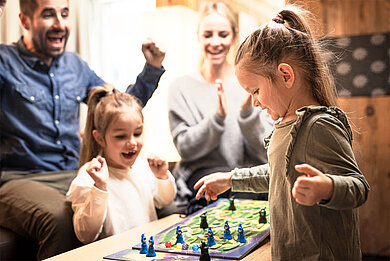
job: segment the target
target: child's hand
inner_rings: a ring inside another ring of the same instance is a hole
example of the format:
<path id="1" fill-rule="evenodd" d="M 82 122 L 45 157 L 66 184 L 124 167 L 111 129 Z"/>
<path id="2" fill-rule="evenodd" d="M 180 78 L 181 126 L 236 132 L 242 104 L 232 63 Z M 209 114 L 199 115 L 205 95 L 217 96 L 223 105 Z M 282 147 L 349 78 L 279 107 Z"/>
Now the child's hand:
<path id="1" fill-rule="evenodd" d="M 225 94 L 222 82 L 220 79 L 218 79 L 214 82 L 217 84 L 218 104 L 217 109 L 217 113 L 220 118 L 225 119 L 227 112 L 227 105 L 226 94 Z"/>
<path id="2" fill-rule="evenodd" d="M 316 204 L 322 200 L 329 200 L 333 192 L 333 180 L 325 175 L 320 171 L 308 164 L 295 165 L 295 169 L 299 172 L 306 174 L 306 176 L 302 175 L 303 176 L 298 177 L 294 184 L 292 191 L 293 196 L 299 204 L 307 206 L 311 206 Z"/>
<path id="3" fill-rule="evenodd" d="M 220 173 L 216 173 L 208 175 L 202 178 L 194 185 L 194 189 L 198 189 L 200 186 L 200 188 L 196 195 L 196 199 L 199 200 L 204 192 L 206 200 L 216 200 L 218 195 L 228 190 L 232 185 L 231 177 L 232 177 L 230 172 L 224 172 L 226 173 L 218 172 Z"/>
<path id="4" fill-rule="evenodd" d="M 109 174 L 106 162 L 104 158 L 100 156 L 96 156 L 98 157 L 92 159 L 89 164 L 86 171 L 91 177 L 95 182 L 95 186 L 101 190 L 106 191 L 107 191 L 107 184 L 109 176 Z"/>
<path id="5" fill-rule="evenodd" d="M 250 94 L 246 94 L 246 96 L 244 100 L 241 105 L 241 111 L 248 111 L 252 106 L 252 96 Z"/>
<path id="6" fill-rule="evenodd" d="M 150 39 L 147 39 L 142 45 L 142 51 L 146 60 L 147 63 L 152 66 L 158 69 L 162 67 L 162 61 L 164 60 L 166 52 L 159 47 L 155 42 Z"/>
<path id="7" fill-rule="evenodd" d="M 148 161 L 150 169 L 151 169 L 154 174 L 156 178 L 161 179 L 167 179 L 169 178 L 168 171 L 168 162 L 159 158 L 159 157 L 153 155 L 153 156 L 148 157 Z"/>

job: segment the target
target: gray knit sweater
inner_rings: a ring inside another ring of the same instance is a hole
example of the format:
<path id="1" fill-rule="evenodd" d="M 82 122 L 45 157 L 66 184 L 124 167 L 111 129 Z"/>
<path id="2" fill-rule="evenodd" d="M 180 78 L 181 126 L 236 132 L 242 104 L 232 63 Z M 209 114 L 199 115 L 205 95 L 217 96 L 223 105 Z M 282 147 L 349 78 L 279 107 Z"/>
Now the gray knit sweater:
<path id="1" fill-rule="evenodd" d="M 227 98 L 227 117 L 223 120 L 216 113 L 218 100 L 216 84 L 207 84 L 199 72 L 191 75 L 184 76 L 177 79 L 172 83 L 168 96 L 169 120 L 174 143 L 181 157 L 181 161 L 178 167 L 174 172 L 174 176 L 180 180 L 186 181 L 195 170 L 202 168 L 225 166 L 229 168 L 254 166 L 267 162 L 263 139 L 272 131 L 273 122 L 265 111 L 252 107 L 247 111 L 241 111 L 241 105 L 245 97 L 245 91 L 241 88 L 236 80 L 230 83 L 224 83 L 224 87 Z"/>

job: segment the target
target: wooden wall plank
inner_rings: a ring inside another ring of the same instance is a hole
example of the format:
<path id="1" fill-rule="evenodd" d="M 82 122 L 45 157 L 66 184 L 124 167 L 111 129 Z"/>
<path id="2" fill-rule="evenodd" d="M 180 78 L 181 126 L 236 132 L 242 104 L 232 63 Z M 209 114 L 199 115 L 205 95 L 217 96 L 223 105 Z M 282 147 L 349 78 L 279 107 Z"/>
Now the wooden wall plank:
<path id="1" fill-rule="evenodd" d="M 318 19 L 314 24 L 317 28 L 320 25 L 322 33 L 317 36 L 331 36 L 335 37 L 340 36 L 349 36 L 376 33 L 384 33 L 390 31 L 390 0 L 313 0 L 309 1 L 301 0 L 291 0 L 287 3 L 296 3 L 303 6 L 312 12 Z"/>
<path id="2" fill-rule="evenodd" d="M 371 187 L 371 190 L 367 202 L 359 209 L 360 213 L 360 223 L 362 252 L 366 254 L 390 256 L 390 169 L 390 132 L 389 128 L 390 110 L 390 96 L 373 98 L 365 97 L 339 98 L 339 106 L 347 113 L 354 130 L 354 147 L 355 155 L 361 170 L 364 174 Z"/>
<path id="3" fill-rule="evenodd" d="M 185 6 L 194 10 L 198 10 L 200 3 L 200 1 L 198 0 L 156 0 L 156 7 L 170 6 L 175 5 L 181 5 Z"/>

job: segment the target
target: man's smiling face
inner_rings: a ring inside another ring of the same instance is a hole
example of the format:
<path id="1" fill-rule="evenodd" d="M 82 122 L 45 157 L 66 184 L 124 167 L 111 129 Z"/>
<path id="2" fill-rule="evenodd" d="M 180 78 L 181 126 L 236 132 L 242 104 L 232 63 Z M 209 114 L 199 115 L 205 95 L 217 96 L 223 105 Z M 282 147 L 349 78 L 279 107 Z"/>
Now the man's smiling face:
<path id="1" fill-rule="evenodd" d="M 37 7 L 31 17 L 25 17 L 24 25 L 28 32 L 25 38 L 25 42 L 27 49 L 49 64 L 51 63 L 52 58 L 59 57 L 64 53 L 70 30 L 69 12 L 68 1 L 66 0 L 37 0 Z"/>

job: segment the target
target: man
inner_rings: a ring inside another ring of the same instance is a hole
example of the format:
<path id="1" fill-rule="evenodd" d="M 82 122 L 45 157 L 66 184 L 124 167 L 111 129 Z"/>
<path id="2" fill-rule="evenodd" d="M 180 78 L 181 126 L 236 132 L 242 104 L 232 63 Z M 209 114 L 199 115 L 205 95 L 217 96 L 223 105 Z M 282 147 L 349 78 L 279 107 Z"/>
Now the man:
<path id="1" fill-rule="evenodd" d="M 1 173 L 0 184 L 0 226 L 6 227 L 27 238 L 39 243 L 38 259 L 43 259 L 71 249 L 81 244 L 74 235 L 72 223 L 72 211 L 64 195 L 77 170 L 80 146 L 79 129 L 79 102 L 87 102 L 88 94 L 92 87 L 106 84 L 76 54 L 64 51 L 70 30 L 68 0 L 20 0 L 20 12 L 19 17 L 25 33 L 18 42 L 12 45 L 0 45 L 0 167 Z M 143 71 L 138 77 L 135 85 L 128 88 L 128 92 L 139 98 L 144 105 L 152 95 L 164 70 L 161 65 L 165 55 L 152 41 L 146 41 L 141 48 L 147 61 Z"/>

